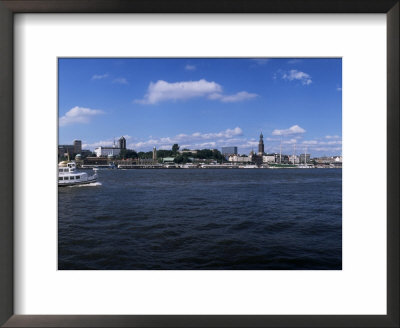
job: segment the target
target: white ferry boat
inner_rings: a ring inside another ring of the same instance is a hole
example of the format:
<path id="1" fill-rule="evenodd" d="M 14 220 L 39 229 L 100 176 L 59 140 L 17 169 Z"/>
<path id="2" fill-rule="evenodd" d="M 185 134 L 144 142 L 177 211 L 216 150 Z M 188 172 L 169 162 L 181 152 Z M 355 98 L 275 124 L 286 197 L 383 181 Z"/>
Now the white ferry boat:
<path id="1" fill-rule="evenodd" d="M 64 161 L 59 163 L 58 167 L 58 185 L 59 187 L 63 186 L 67 186 L 87 184 L 97 181 L 97 174 L 90 175 L 85 172 L 80 172 L 76 171 L 76 162 L 70 162 Z"/>

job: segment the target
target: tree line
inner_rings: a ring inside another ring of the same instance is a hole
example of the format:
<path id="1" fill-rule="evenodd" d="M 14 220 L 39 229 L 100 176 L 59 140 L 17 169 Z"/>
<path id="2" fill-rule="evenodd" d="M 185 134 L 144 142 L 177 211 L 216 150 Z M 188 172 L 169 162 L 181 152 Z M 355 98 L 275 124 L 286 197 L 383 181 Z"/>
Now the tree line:
<path id="1" fill-rule="evenodd" d="M 224 161 L 225 159 L 221 152 L 216 149 L 205 149 L 197 150 L 192 153 L 187 149 L 183 149 L 184 153 L 179 153 L 179 148 L 180 148 L 178 144 L 174 144 L 170 150 L 156 150 L 157 158 L 159 159 L 167 157 L 174 157 L 174 163 L 187 163 L 192 162 L 192 159 L 204 159 L 220 161 Z M 133 150 L 125 149 L 120 151 L 119 159 L 130 159 L 128 158 L 137 159 L 153 159 L 153 151 L 143 152 L 137 152 Z"/>

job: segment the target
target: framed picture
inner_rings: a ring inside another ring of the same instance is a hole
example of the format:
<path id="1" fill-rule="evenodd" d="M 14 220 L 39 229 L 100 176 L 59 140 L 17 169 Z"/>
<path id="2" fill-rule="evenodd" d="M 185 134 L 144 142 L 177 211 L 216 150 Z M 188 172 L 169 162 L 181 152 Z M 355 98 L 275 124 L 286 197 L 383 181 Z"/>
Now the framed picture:
<path id="1" fill-rule="evenodd" d="M 1 54 L 1 141 L 5 155 L 1 179 L 2 216 L 1 220 L 0 275 L 0 323 L 6 327 L 17 326 L 125 327 L 168 326 L 186 327 L 209 326 L 283 327 L 316 326 L 398 327 L 398 280 L 399 102 L 398 89 L 399 1 L 301 2 L 290 0 L 283 2 L 186 3 L 95 1 L 86 4 L 63 1 L 1 1 Z M 346 13 L 382 15 L 331 15 Z"/>

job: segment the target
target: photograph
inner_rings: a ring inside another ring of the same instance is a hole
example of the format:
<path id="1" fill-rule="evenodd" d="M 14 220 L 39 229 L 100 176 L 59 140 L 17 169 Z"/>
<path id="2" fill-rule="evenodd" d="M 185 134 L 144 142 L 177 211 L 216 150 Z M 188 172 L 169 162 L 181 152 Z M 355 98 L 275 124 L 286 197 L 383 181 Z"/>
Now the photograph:
<path id="1" fill-rule="evenodd" d="M 342 270 L 342 58 L 164 58 L 58 57 L 58 142 L 57 174 L 58 188 L 57 257 L 58 270 Z"/>

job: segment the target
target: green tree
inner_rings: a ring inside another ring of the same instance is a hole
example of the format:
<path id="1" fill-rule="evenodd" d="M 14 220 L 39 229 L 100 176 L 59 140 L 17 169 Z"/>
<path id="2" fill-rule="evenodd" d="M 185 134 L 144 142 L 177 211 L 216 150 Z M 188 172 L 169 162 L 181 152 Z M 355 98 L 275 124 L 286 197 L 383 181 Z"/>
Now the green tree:
<path id="1" fill-rule="evenodd" d="M 173 155 L 173 154 L 172 150 L 158 150 L 157 153 L 157 158 L 161 158 L 174 156 Z"/>
<path id="2" fill-rule="evenodd" d="M 185 164 L 189 162 L 191 162 L 191 160 L 188 155 L 188 154 L 184 153 L 186 154 L 181 154 L 175 157 L 174 162 L 180 164 Z"/>
<path id="3" fill-rule="evenodd" d="M 138 157 L 142 159 L 151 159 L 153 154 L 152 155 L 152 151 L 148 151 L 150 152 L 140 152 L 138 153 Z"/>
<path id="4" fill-rule="evenodd" d="M 177 153 L 179 149 L 179 145 L 178 144 L 174 144 L 172 147 L 172 151 L 175 155 Z"/>
<path id="5" fill-rule="evenodd" d="M 135 150 L 125 149 L 121 149 L 119 157 L 120 159 L 137 158 L 138 156 L 137 152 L 133 151 Z"/>

